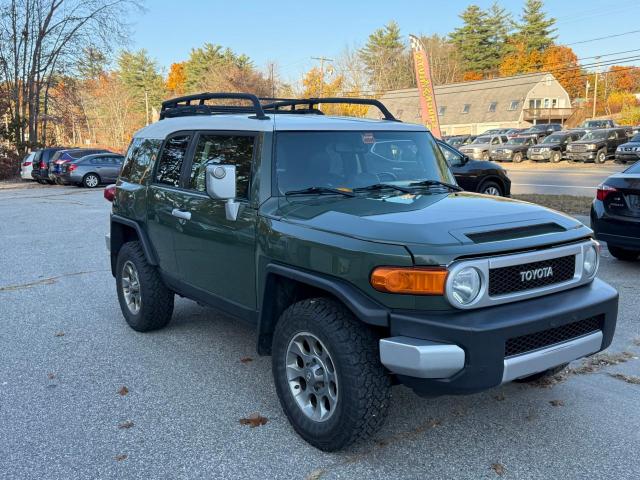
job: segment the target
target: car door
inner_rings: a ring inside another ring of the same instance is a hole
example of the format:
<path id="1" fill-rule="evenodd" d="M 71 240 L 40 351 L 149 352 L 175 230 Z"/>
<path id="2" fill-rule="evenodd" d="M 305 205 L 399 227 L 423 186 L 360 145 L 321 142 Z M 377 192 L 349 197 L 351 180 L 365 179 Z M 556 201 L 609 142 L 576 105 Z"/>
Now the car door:
<path id="1" fill-rule="evenodd" d="M 452 147 L 442 142 L 438 142 L 442 152 L 459 186 L 468 191 L 476 191 L 478 183 L 477 173 L 471 168 L 471 161 L 460 152 Z"/>
<path id="2" fill-rule="evenodd" d="M 112 156 L 101 157 L 104 165 L 104 172 L 101 178 L 107 183 L 111 183 L 115 181 L 119 172 L 119 166 L 116 162 L 116 157 Z"/>
<path id="3" fill-rule="evenodd" d="M 188 217 L 184 209 L 184 194 L 181 189 L 181 178 L 184 161 L 191 143 L 192 132 L 177 132 L 167 137 L 164 142 L 154 169 L 148 189 L 146 210 L 147 214 L 147 225 L 149 237 L 158 257 L 159 266 L 163 273 L 175 281 L 180 279 L 176 253 L 176 235 L 183 229 Z M 139 148 L 144 150 L 146 142 L 142 142 Z"/>
<path id="4" fill-rule="evenodd" d="M 242 316 L 256 310 L 256 299 L 255 232 L 257 216 L 257 202 L 251 199 L 250 191 L 251 175 L 260 137 L 255 133 L 246 132 L 202 131 L 195 136 L 193 150 L 183 177 L 184 189 L 181 193 L 183 209 L 191 217 L 183 223 L 176 234 L 176 254 L 182 281 L 194 288 L 197 294 L 204 295 L 212 302 L 232 313 Z M 242 204 L 236 221 L 227 219 L 225 211 L 225 200 L 213 199 L 206 193 L 205 167 L 216 164 L 225 165 L 235 165 L 237 182 L 236 200 Z"/>

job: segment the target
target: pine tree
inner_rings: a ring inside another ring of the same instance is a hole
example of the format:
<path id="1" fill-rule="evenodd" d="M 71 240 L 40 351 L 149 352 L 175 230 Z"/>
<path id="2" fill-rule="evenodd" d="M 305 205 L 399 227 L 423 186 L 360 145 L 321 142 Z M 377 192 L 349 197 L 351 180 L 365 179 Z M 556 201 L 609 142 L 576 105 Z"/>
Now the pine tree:
<path id="1" fill-rule="evenodd" d="M 201 48 L 192 49 L 189 59 L 184 64 L 185 86 L 186 92 L 195 92 L 202 89 L 202 85 L 208 83 L 208 78 L 215 69 L 233 66 L 243 69 L 253 69 L 253 64 L 247 55 L 238 55 L 230 49 L 209 43 L 205 43 Z"/>
<path id="2" fill-rule="evenodd" d="M 488 22 L 490 34 L 490 49 L 492 53 L 492 58 L 496 60 L 492 68 L 497 68 L 502 58 L 509 53 L 511 49 L 508 41 L 513 29 L 513 20 L 511 15 L 505 8 L 501 7 L 496 0 L 489 9 L 487 13 Z"/>
<path id="3" fill-rule="evenodd" d="M 412 75 L 410 59 L 403 43 L 399 27 L 396 22 L 392 21 L 382 28 L 376 30 L 369 35 L 367 43 L 359 52 L 360 57 L 366 66 L 371 85 L 376 91 L 383 91 L 393 89 L 405 88 L 412 85 Z"/>
<path id="4" fill-rule="evenodd" d="M 165 95 L 165 88 L 163 78 L 155 61 L 149 57 L 147 51 L 143 49 L 135 52 L 125 51 L 121 53 L 117 61 L 118 65 L 118 75 L 124 87 L 135 101 L 135 110 L 139 113 L 146 113 L 147 100 L 149 105 L 149 110 L 153 107 L 158 107 Z"/>
<path id="5" fill-rule="evenodd" d="M 455 29 L 450 35 L 450 39 L 461 53 L 464 63 L 465 71 L 482 72 L 495 68 L 499 59 L 495 58 L 495 53 L 492 49 L 493 39 L 496 33 L 490 26 L 489 15 L 476 5 L 469 5 L 459 16 L 463 22 L 463 26 Z"/>
<path id="6" fill-rule="evenodd" d="M 516 35 L 519 42 L 525 45 L 528 52 L 535 50 L 539 52 L 543 52 L 552 45 L 557 37 L 554 33 L 557 29 L 554 26 L 556 22 L 555 18 L 547 17 L 547 13 L 543 11 L 544 4 L 543 0 L 526 0 L 520 22 L 518 26 Z"/>

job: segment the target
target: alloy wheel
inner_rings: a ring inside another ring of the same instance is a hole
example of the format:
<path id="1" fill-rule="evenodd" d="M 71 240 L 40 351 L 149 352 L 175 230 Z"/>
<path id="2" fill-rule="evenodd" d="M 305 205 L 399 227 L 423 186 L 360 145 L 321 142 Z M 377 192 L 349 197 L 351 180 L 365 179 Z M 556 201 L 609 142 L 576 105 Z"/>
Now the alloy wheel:
<path id="1" fill-rule="evenodd" d="M 142 298 L 141 297 L 141 291 L 138 273 L 136 267 L 131 261 L 126 261 L 123 267 L 121 278 L 122 290 L 126 305 L 130 312 L 135 315 L 140 311 Z"/>
<path id="2" fill-rule="evenodd" d="M 290 391 L 298 406 L 308 419 L 318 422 L 323 422 L 329 419 L 335 412 L 339 398 L 338 381 L 334 363 L 330 354 L 323 343 L 314 335 L 308 332 L 302 332 L 296 334 L 288 345 L 285 357 L 287 377 Z"/>
<path id="3" fill-rule="evenodd" d="M 94 188 L 98 186 L 99 181 L 97 177 L 94 175 L 88 175 L 85 180 L 85 182 L 86 186 L 90 188 Z"/>
<path id="4" fill-rule="evenodd" d="M 500 196 L 501 194 L 498 188 L 494 186 L 490 186 L 486 188 L 483 193 L 487 195 Z"/>

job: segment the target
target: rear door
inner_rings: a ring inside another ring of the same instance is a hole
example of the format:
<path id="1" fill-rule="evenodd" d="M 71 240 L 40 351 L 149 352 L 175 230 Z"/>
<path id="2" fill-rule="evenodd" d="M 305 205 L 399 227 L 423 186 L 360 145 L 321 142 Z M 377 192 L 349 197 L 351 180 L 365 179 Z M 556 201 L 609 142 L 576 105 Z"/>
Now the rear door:
<path id="1" fill-rule="evenodd" d="M 257 201 L 251 201 L 251 175 L 259 144 L 260 134 L 249 132 L 203 131 L 195 136 L 193 152 L 184 174 L 184 189 L 180 192 L 182 209 L 191 217 L 181 224 L 181 228 L 176 231 L 176 254 L 182 281 L 209 297 L 220 300 L 220 307 L 239 315 L 256 309 L 256 299 L 255 232 L 257 216 Z M 235 165 L 237 181 L 236 201 L 242 203 L 236 221 L 226 219 L 225 201 L 210 198 L 206 192 L 205 179 L 206 166 L 215 164 Z"/>
<path id="2" fill-rule="evenodd" d="M 154 169 L 148 189 L 147 204 L 146 208 L 148 233 L 152 244 L 155 248 L 161 270 L 175 279 L 179 278 L 178 268 L 175 251 L 175 237 L 178 232 L 182 231 L 186 222 L 184 218 L 184 193 L 181 189 L 181 177 L 183 165 L 192 139 L 192 132 L 178 132 L 169 136 L 164 142 Z"/>

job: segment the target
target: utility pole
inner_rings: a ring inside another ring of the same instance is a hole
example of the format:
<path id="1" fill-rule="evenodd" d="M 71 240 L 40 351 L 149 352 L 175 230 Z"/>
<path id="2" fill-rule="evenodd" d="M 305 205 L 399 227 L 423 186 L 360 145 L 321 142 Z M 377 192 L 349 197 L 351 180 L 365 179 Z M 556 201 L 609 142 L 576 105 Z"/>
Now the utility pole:
<path id="1" fill-rule="evenodd" d="M 150 123 L 149 114 L 149 107 L 148 92 L 145 88 L 144 95 L 145 93 L 145 101 L 146 119 L 146 123 L 147 127 Z"/>
<path id="2" fill-rule="evenodd" d="M 594 96 L 593 107 L 592 118 L 595 118 L 596 114 L 597 97 L 598 81 L 598 63 L 597 63 L 600 58 L 600 56 L 595 57 L 596 61 L 596 65 L 594 88 Z"/>
<path id="3" fill-rule="evenodd" d="M 323 97 L 324 78 L 325 74 L 324 66 L 325 62 L 331 62 L 335 61 L 333 59 L 322 56 L 318 57 L 310 57 L 314 60 L 316 60 L 320 61 L 321 79 L 321 83 L 320 88 L 319 97 Z"/>
<path id="4" fill-rule="evenodd" d="M 275 98 L 275 91 L 274 72 L 274 64 L 270 62 L 269 66 L 271 89 L 271 94 L 272 98 Z"/>

